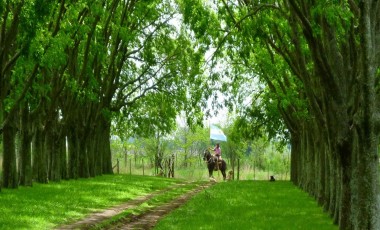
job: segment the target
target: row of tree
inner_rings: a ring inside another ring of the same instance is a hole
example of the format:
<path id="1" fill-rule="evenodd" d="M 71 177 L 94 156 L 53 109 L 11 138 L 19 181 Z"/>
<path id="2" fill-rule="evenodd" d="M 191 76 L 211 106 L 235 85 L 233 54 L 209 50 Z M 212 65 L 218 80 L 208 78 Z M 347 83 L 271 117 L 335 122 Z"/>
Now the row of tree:
<path id="1" fill-rule="evenodd" d="M 379 171 L 378 143 L 380 131 L 380 99 L 380 2 L 375 0 L 355 1 L 318 1 L 296 0 L 279 1 L 231 0 L 222 0 L 204 4 L 200 1 L 191 1 L 183 5 L 184 17 L 192 26 L 205 43 L 212 41 L 216 50 L 216 57 L 222 58 L 229 68 L 225 72 L 234 79 L 224 88 L 235 92 L 238 84 L 245 86 L 255 95 L 251 97 L 249 109 L 243 111 L 239 122 L 241 131 L 250 137 L 257 130 L 264 129 L 275 138 L 279 131 L 285 130 L 280 136 L 288 136 L 291 141 L 292 152 L 291 165 L 291 180 L 316 198 L 321 205 L 329 212 L 341 229 L 380 229 Z M 257 83 L 256 88 L 249 87 L 253 83 Z M 240 102 L 247 103 L 247 99 Z"/>
<path id="2" fill-rule="evenodd" d="M 53 1 L 47 0 L 25 1 L 6 0 L 0 2 L 0 130 L 2 136 L 3 163 L 2 186 L 8 188 L 16 188 L 20 185 L 32 185 L 32 180 L 45 183 L 50 180 L 57 181 L 62 179 L 94 176 L 112 172 L 112 163 L 110 147 L 111 129 L 125 134 L 126 127 L 129 133 L 145 135 L 159 130 L 164 133 L 169 131 L 174 127 L 176 115 L 181 111 L 185 111 L 191 123 L 200 119 L 200 106 L 203 101 L 205 79 L 201 71 L 204 49 L 203 45 L 195 45 L 185 27 L 181 26 L 181 17 L 176 10 L 177 6 L 174 1 L 148 0 L 83 0 L 75 1 L 67 0 Z"/>

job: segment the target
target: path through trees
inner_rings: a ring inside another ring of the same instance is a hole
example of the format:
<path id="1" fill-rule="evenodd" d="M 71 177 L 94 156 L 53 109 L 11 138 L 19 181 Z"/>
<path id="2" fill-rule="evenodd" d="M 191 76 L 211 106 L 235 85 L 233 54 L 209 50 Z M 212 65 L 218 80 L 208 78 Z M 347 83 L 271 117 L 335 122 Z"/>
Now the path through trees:
<path id="1" fill-rule="evenodd" d="M 213 183 L 205 183 L 199 185 L 185 193 L 166 203 L 148 210 L 138 215 L 130 215 L 111 224 L 111 226 L 107 225 L 106 229 L 152 229 L 158 220 L 170 212 L 182 205 L 193 196 L 203 190 L 208 188 Z M 84 219 L 68 225 L 59 226 L 55 229 L 91 229 L 119 214 L 126 210 L 135 208 L 143 203 L 148 201 L 156 196 L 160 194 L 167 193 L 168 191 L 177 189 L 187 184 L 178 184 L 169 188 L 155 192 L 143 197 L 137 198 L 126 203 L 106 210 L 102 212 L 92 214 Z"/>
<path id="2" fill-rule="evenodd" d="M 206 106 L 208 97 L 217 97 L 217 90 L 234 94 L 224 105 L 233 108 L 233 102 L 240 105 L 246 102 L 246 98 L 239 93 L 242 85 L 252 99 L 248 109 L 240 112 L 245 121 L 240 123 L 243 132 L 252 133 L 264 130 L 271 137 L 284 136 L 290 139 L 292 149 L 291 178 L 294 183 L 316 198 L 332 216 L 341 229 L 380 229 L 379 172 L 378 148 L 380 128 L 380 2 L 375 0 L 319 1 L 294 0 L 280 1 L 229 0 L 211 1 L 175 1 L 168 0 L 136 1 L 107 0 L 95 1 L 0 1 L 0 131 L 3 154 L 2 185 L 6 188 L 16 188 L 20 185 L 31 186 L 33 181 L 44 183 L 70 178 L 86 178 L 112 172 L 110 141 L 114 132 L 126 136 L 151 136 L 159 131 L 161 135 L 170 132 L 180 111 L 184 111 L 189 124 L 201 123 L 203 118 L 201 107 Z M 208 80 L 204 73 L 206 50 L 215 50 L 211 63 Z"/>

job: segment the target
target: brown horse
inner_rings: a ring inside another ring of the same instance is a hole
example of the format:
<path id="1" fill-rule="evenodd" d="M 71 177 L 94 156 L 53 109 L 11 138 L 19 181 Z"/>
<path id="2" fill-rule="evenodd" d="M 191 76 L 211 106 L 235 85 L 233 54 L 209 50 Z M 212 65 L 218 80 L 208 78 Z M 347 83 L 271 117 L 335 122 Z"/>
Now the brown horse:
<path id="1" fill-rule="evenodd" d="M 207 148 L 204 152 L 204 155 L 203 160 L 206 161 L 209 173 L 209 177 L 211 178 L 215 178 L 213 176 L 213 171 L 216 170 L 216 164 L 217 158 L 211 154 L 209 150 Z M 223 179 L 226 180 L 226 172 L 227 166 L 226 162 L 222 159 L 223 160 L 219 160 L 219 166 L 218 168 L 221 172 L 223 176 Z"/>

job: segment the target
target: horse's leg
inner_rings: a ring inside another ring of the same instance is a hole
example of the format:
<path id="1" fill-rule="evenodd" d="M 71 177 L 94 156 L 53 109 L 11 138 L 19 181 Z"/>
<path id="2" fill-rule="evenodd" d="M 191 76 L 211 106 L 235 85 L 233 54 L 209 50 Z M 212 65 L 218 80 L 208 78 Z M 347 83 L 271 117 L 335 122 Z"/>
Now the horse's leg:
<path id="1" fill-rule="evenodd" d="M 213 175 L 213 168 L 210 169 L 209 167 L 209 176 L 210 178 L 214 178 Z"/>
<path id="2" fill-rule="evenodd" d="M 222 162 L 221 171 L 223 176 L 224 182 L 226 179 L 226 167 L 227 169 L 226 164 L 225 162 Z"/>
<path id="3" fill-rule="evenodd" d="M 222 175 L 223 175 L 223 179 L 226 180 L 226 170 L 225 169 L 221 169 Z"/>
<path id="4" fill-rule="evenodd" d="M 213 166 L 214 165 L 210 164 L 208 165 L 209 177 L 210 179 L 212 177 L 213 179 Z"/>

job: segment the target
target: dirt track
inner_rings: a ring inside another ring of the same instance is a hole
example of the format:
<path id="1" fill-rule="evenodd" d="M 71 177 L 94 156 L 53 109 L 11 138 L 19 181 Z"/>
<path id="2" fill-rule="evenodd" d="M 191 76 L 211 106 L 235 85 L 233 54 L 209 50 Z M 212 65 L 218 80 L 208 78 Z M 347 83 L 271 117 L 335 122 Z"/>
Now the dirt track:
<path id="1" fill-rule="evenodd" d="M 212 183 L 209 183 L 200 185 L 186 193 L 174 199 L 169 202 L 154 208 L 140 215 L 134 216 L 129 216 L 112 226 L 106 229 L 152 229 L 156 224 L 159 219 L 173 210 L 179 207 L 185 203 L 193 196 L 199 192 L 212 185 Z M 103 211 L 101 212 L 92 214 L 85 218 L 77 222 L 67 225 L 60 226 L 55 229 L 90 229 L 96 225 L 128 209 L 134 208 L 141 204 L 158 195 L 166 192 L 170 190 L 178 188 L 187 184 L 180 184 L 168 188 L 163 190 L 158 191 L 145 196 L 139 197 L 135 199 L 125 203 Z"/>

